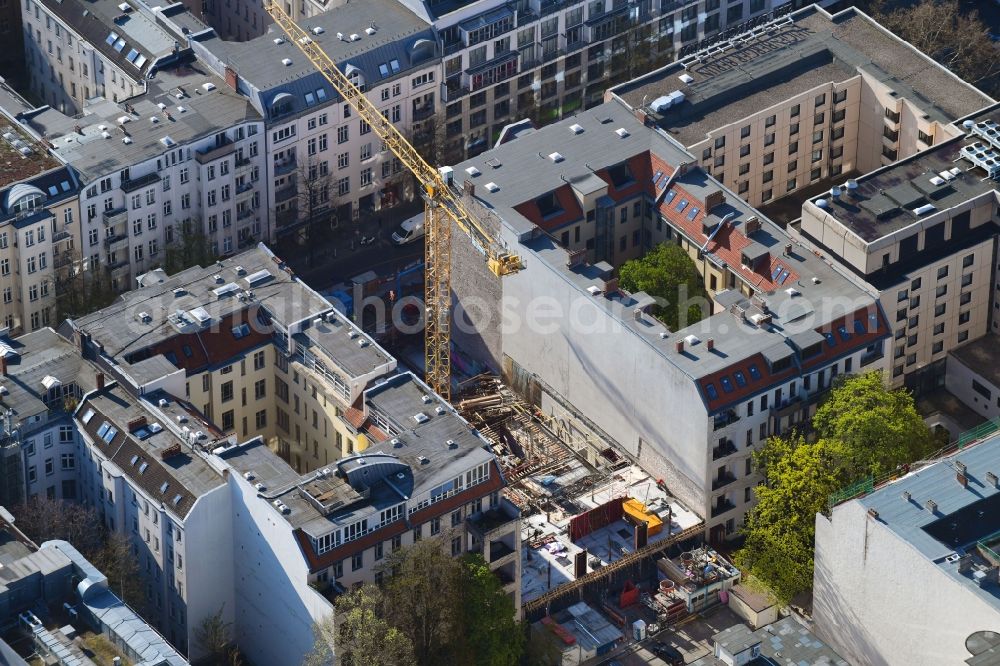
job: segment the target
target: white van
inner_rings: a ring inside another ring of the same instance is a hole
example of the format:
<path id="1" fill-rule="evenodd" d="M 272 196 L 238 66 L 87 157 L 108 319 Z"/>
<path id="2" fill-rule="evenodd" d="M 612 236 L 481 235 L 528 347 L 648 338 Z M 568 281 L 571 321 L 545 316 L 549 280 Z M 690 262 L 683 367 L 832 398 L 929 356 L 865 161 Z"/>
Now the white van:
<path id="1" fill-rule="evenodd" d="M 397 230 L 392 233 L 392 239 L 395 244 L 400 245 L 404 245 L 415 241 L 424 236 L 424 213 L 419 214 L 404 221 Z"/>

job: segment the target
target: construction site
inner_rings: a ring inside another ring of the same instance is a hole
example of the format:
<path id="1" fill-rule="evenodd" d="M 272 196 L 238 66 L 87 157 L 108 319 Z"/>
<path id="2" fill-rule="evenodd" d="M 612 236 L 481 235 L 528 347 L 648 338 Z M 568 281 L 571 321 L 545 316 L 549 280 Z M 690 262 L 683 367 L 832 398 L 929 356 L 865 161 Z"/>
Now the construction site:
<path id="1" fill-rule="evenodd" d="M 561 424 L 517 395 L 493 375 L 479 375 L 463 383 L 456 404 L 462 415 L 490 441 L 507 480 L 506 498 L 520 509 L 521 544 L 521 597 L 524 620 L 537 621 L 584 601 L 601 610 L 610 621 L 630 633 L 629 625 L 639 619 L 657 629 L 677 622 L 691 614 L 726 600 L 726 592 L 740 581 L 740 572 L 714 550 L 703 547 L 704 528 L 702 519 L 671 494 L 665 484 L 648 473 L 625 453 L 570 433 Z"/>

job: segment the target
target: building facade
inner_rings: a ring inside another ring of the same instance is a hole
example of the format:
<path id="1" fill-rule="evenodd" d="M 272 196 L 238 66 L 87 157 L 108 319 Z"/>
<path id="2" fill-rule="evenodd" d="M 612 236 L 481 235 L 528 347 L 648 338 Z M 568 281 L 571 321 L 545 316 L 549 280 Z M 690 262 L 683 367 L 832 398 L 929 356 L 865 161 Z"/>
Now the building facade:
<path id="1" fill-rule="evenodd" d="M 690 154 L 667 135 L 640 122 L 628 107 L 616 101 L 516 139 L 454 168 L 455 182 L 500 218 L 505 239 L 527 268 L 498 282 L 485 275 L 474 251 L 457 251 L 452 269 L 464 277 L 453 281 L 460 305 L 498 298 L 516 314 L 490 312 L 485 320 L 469 307 L 474 334 L 462 334 L 468 327 L 456 326 L 455 341 L 504 372 L 519 389 L 536 383 L 544 411 L 566 422 L 575 439 L 611 442 L 665 482 L 672 493 L 705 519 L 707 533 L 717 541 L 735 533 L 753 502 L 753 489 L 761 480 L 750 459 L 754 449 L 769 437 L 807 422 L 836 375 L 883 368 L 890 329 L 877 300 L 843 273 L 812 253 L 698 167 Z M 650 311 L 655 299 L 643 293 L 627 294 L 613 276 L 614 267 L 660 243 L 675 243 L 687 252 L 700 271 L 710 300 L 697 303 L 706 318 L 670 330 Z"/>

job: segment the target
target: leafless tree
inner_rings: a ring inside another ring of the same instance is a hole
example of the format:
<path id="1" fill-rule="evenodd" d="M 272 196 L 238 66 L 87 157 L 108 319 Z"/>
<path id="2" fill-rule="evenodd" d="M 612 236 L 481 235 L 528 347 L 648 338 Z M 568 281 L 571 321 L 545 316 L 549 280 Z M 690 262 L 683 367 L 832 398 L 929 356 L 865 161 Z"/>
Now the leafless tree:
<path id="1" fill-rule="evenodd" d="M 317 253 L 324 241 L 329 239 L 330 233 L 337 222 L 335 214 L 335 182 L 328 163 L 311 160 L 296 169 L 296 186 L 297 208 L 299 215 L 298 241 L 307 245 L 310 266 L 314 265 Z"/>
<path id="2" fill-rule="evenodd" d="M 996 93 L 1000 85 L 1000 61 L 986 25 L 980 19 L 976 10 L 963 12 L 958 0 L 923 0 L 918 4 L 907 7 L 893 7 L 885 0 L 875 0 L 871 5 L 871 13 L 877 21 L 962 78 L 989 93 Z"/>

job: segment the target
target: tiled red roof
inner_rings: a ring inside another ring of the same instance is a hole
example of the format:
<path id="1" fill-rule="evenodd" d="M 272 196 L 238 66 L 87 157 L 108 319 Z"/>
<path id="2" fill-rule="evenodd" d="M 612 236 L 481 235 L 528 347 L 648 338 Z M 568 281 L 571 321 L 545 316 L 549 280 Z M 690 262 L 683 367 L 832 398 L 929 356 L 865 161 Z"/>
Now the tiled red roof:
<path id="1" fill-rule="evenodd" d="M 652 177 L 654 172 L 651 162 L 651 154 L 647 151 L 632 157 L 627 161 L 632 180 L 620 189 L 616 188 L 611 179 L 607 168 L 601 169 L 594 173 L 608 184 L 608 196 L 617 203 L 621 202 L 642 193 L 653 195 L 653 189 Z"/>
<path id="2" fill-rule="evenodd" d="M 343 418 L 356 429 L 360 429 L 365 421 L 366 417 L 363 411 L 352 407 L 349 407 L 343 411 Z"/>
<path id="3" fill-rule="evenodd" d="M 228 315 L 217 323 L 213 322 L 207 330 L 194 333 L 176 335 L 138 353 L 144 357 L 164 354 L 175 365 L 189 373 L 197 372 L 209 366 L 219 365 L 252 349 L 271 342 L 272 333 L 270 327 L 265 327 L 257 318 L 258 305 L 248 309 Z M 249 334 L 237 339 L 231 330 L 243 323 L 249 323 Z"/>
<path id="4" fill-rule="evenodd" d="M 578 200 L 571 186 L 567 184 L 556 189 L 554 194 L 563 212 L 544 219 L 534 199 L 513 206 L 515 210 L 538 227 L 546 231 L 552 231 L 567 224 L 575 222 L 583 218 L 583 212 Z"/>
<path id="5" fill-rule="evenodd" d="M 822 342 L 822 353 L 801 362 L 801 370 L 795 365 L 779 373 L 771 373 L 764 356 L 760 353 L 699 379 L 699 384 L 710 414 L 742 401 L 775 385 L 846 355 L 853 353 L 874 343 L 890 334 L 890 329 L 879 308 L 874 305 L 871 309 L 863 308 L 835 320 L 831 323 L 815 330 L 821 333 L 832 333 L 835 344 L 831 346 L 828 341 Z M 715 400 L 709 400 L 705 386 L 713 384 L 718 396 Z M 723 390 L 721 382 L 723 377 L 729 377 L 733 390 L 727 393 Z M 735 380 L 736 371 L 742 371 L 747 384 L 741 388 Z M 749 371 L 751 365 L 756 366 L 761 375 L 761 379 L 754 381 Z M 861 322 L 864 332 L 859 334 L 854 321 Z M 847 340 L 839 332 L 839 327 L 845 327 Z"/>

